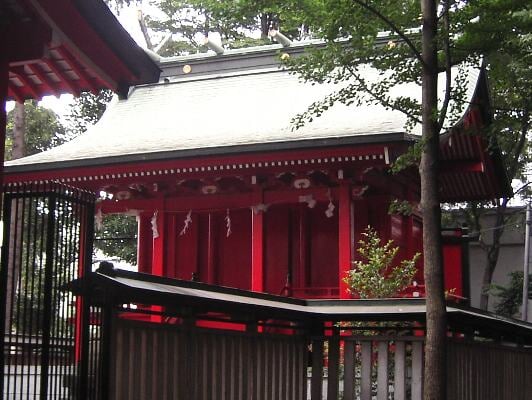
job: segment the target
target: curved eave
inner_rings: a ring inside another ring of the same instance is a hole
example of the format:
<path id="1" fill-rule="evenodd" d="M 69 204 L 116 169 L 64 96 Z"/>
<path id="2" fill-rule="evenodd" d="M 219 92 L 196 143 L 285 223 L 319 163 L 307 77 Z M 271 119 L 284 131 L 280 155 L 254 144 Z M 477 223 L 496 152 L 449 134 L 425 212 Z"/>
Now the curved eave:
<path id="1" fill-rule="evenodd" d="M 377 135 L 358 135 L 350 137 L 266 143 L 250 145 L 230 146 L 175 151 L 162 153 L 142 154 L 115 157 L 35 164 L 25 164 L 6 166 L 4 180 L 6 184 L 15 184 L 33 182 L 59 181 L 88 188 L 93 188 L 112 183 L 116 179 L 160 180 L 170 176 L 203 173 L 233 173 L 245 171 L 255 171 L 289 165 L 325 165 L 357 162 L 387 164 L 398 154 L 403 152 L 416 138 L 403 133 L 392 133 Z"/>
<path id="2" fill-rule="evenodd" d="M 403 133 L 385 133 L 377 135 L 358 135 L 346 137 L 288 141 L 232 146 L 211 147 L 163 152 L 157 152 L 141 154 L 133 154 L 109 157 L 54 162 L 34 164 L 9 165 L 5 166 L 4 171 L 7 176 L 28 172 L 32 173 L 36 170 L 45 171 L 52 171 L 64 169 L 112 165 L 135 164 L 141 162 L 156 162 L 161 161 L 191 159 L 200 157 L 225 156 L 259 153 L 279 152 L 297 150 L 307 150 L 358 145 L 389 144 L 404 142 L 411 143 L 418 139 L 414 136 Z"/>
<path id="3" fill-rule="evenodd" d="M 78 96 L 82 91 L 90 91 L 96 93 L 101 89 L 108 88 L 126 97 L 131 85 L 157 82 L 161 71 L 158 66 L 132 39 L 101 0 L 88 1 L 76 0 L 30 0 L 17 6 L 15 16 L 9 19 L 6 33 L 9 74 L 8 98 L 16 100 L 20 102 L 28 98 L 39 99 L 46 95 L 57 95 L 68 92 Z M 0 11 L 9 12 L 13 5 L 3 5 Z"/>
<path id="4" fill-rule="evenodd" d="M 487 200 L 505 197 L 511 197 L 513 192 L 502 158 L 501 150 L 494 139 L 488 142 L 485 131 L 487 127 L 492 121 L 489 92 L 486 72 L 483 67 L 480 73 L 472 100 L 462 118 L 447 132 L 441 136 L 440 145 L 441 159 L 440 185 L 442 202 L 453 202 Z"/>
<path id="5" fill-rule="evenodd" d="M 128 68 L 136 79 L 126 83 L 131 86 L 139 84 L 154 83 L 158 81 L 161 71 L 159 67 L 145 51 L 138 46 L 112 13 L 105 4 L 101 0 L 97 1 L 74 0 L 75 5 L 78 10 L 84 17 L 100 38 Z"/>

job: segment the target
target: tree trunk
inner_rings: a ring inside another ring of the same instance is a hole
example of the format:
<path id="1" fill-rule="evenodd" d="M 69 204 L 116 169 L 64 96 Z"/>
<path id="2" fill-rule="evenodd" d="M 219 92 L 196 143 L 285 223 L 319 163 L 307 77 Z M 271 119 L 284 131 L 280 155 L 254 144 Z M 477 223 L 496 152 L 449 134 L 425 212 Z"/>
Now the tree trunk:
<path id="1" fill-rule="evenodd" d="M 507 208 L 508 199 L 506 197 L 501 204 L 497 208 L 494 228 L 492 231 L 492 241 L 487 249 L 486 262 L 482 282 L 482 288 L 479 308 L 487 311 L 489 302 L 489 290 L 497 264 L 499 258 L 501 239 L 504 232 L 505 219 L 505 215 Z"/>
<path id="2" fill-rule="evenodd" d="M 13 142 L 11 156 L 12 160 L 24 157 L 26 152 L 25 139 L 25 108 L 24 103 L 20 103 L 16 102 L 14 110 Z"/>
<path id="3" fill-rule="evenodd" d="M 270 31 L 270 14 L 266 13 L 262 13 L 260 16 L 261 34 L 261 39 L 266 40 L 264 39 L 268 39 L 269 29 Z"/>
<path id="4" fill-rule="evenodd" d="M 480 308 L 484 310 L 488 310 L 489 300 L 489 288 L 492 282 L 494 272 L 497 266 L 500 250 L 500 242 L 505 229 L 506 219 L 505 219 L 509 198 L 504 198 L 501 204 L 499 204 L 496 210 L 496 218 L 492 235 L 492 243 L 488 245 L 486 250 L 487 254 L 482 283 L 482 290 L 480 298 Z M 520 136 L 515 146 L 507 159 L 509 160 L 508 177 L 510 181 L 517 177 L 519 169 L 519 159 L 527 144 L 527 139 L 530 123 L 528 104 L 526 101 L 523 105 L 523 112 L 521 120 Z M 480 224 L 477 224 L 479 232 L 480 230 Z"/>
<path id="5" fill-rule="evenodd" d="M 8 261 L 7 276 L 8 283 L 6 293 L 6 307 L 5 332 L 10 332 L 11 328 L 10 324 L 12 315 L 12 309 L 13 303 L 16 299 L 15 293 L 16 293 L 20 275 L 20 259 L 19 255 L 21 250 L 22 221 L 21 216 L 13 212 L 9 221 L 11 229 L 9 245 L 9 253 L 11 256 Z M 11 155 L 11 159 L 22 158 L 25 154 L 25 110 L 24 103 L 20 103 L 16 102 L 14 110 L 13 141 Z M 15 211 L 17 202 L 22 208 L 22 200 L 13 200 L 11 208 Z"/>
<path id="6" fill-rule="evenodd" d="M 443 263 L 441 237 L 441 212 L 438 185 L 439 131 L 437 120 L 437 92 L 438 66 L 436 41 L 437 27 L 437 3 L 433 0 L 421 0 L 423 20 L 422 55 L 423 60 L 422 85 L 422 139 L 424 148 L 419 169 L 421 181 L 421 204 L 423 216 L 423 235 L 424 273 L 426 289 L 426 333 L 424 379 L 424 400 L 446 400 L 446 336 L 447 330 L 443 272 Z"/>

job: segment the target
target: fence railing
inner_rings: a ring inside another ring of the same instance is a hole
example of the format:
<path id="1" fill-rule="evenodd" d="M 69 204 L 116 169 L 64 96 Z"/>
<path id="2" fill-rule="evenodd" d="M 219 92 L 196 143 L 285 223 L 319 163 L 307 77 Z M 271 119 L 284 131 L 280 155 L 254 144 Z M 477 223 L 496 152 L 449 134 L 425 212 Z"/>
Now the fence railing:
<path id="1" fill-rule="evenodd" d="M 332 336 L 314 338 L 312 342 L 312 370 L 309 394 L 311 400 L 421 400 L 423 396 L 423 380 L 424 338 L 416 336 Z M 448 343 L 447 398 L 455 400 L 527 400 L 532 392 L 532 354 L 529 349 L 498 345 L 487 342 L 450 339 Z"/>
<path id="2" fill-rule="evenodd" d="M 460 342 L 452 341 L 448 347 L 448 362 L 447 381 L 448 399 L 471 400 L 504 400 L 508 399 L 517 400 L 527 400 L 531 398 L 532 392 L 532 354 L 529 348 L 522 348 L 477 342 Z"/>
<path id="3" fill-rule="evenodd" d="M 181 329 L 173 325 L 115 319 L 111 345 L 111 371 L 108 383 L 110 398 L 115 400 L 146 399 L 245 400 L 251 399 L 260 400 L 278 399 L 287 400 L 303 400 L 306 396 L 307 347 L 305 338 L 297 336 L 263 335 L 231 331 L 211 330 L 195 328 L 191 330 Z"/>
<path id="4" fill-rule="evenodd" d="M 397 400 L 418 400 L 422 399 L 423 363 L 423 337 L 411 336 L 337 336 L 317 337 L 312 340 L 312 377 L 310 395 L 312 400 L 322 399 L 333 400 L 341 399 L 348 400 L 369 400 L 373 399 L 384 400 L 392 399 Z"/>
<path id="5" fill-rule="evenodd" d="M 81 316 L 82 304 L 80 299 L 63 289 L 69 282 L 90 271 L 91 244 L 94 209 L 94 195 L 68 187 L 54 184 L 30 184 L 4 187 L 3 230 L 0 275 L 0 339 L 2 343 L 0 357 L 0 393 L 3 399 L 23 399 L 58 400 L 71 399 L 87 390 L 77 384 L 81 354 L 81 338 L 87 336 L 88 323 L 82 324 Z"/>
<path id="6" fill-rule="evenodd" d="M 93 275 L 87 287 L 100 290 L 101 317 L 97 318 L 100 334 L 94 353 L 101 356 L 94 364 L 99 380 L 95 398 L 125 400 L 141 398 L 173 399 L 258 400 L 421 400 L 423 396 L 423 374 L 425 329 L 422 317 L 404 319 L 404 311 L 414 312 L 421 302 L 397 300 L 398 318 L 385 320 L 386 314 L 355 312 L 362 307 L 378 306 L 386 310 L 390 302 L 369 302 L 314 301 L 306 314 L 294 312 L 306 307 L 304 302 L 275 300 L 272 296 L 251 294 L 246 296 L 245 292 L 229 289 L 213 289 L 201 284 L 178 282 L 173 285 L 181 289 L 182 306 L 175 307 L 173 291 L 168 290 L 172 281 L 131 273 L 104 270 Z M 532 351 L 528 325 L 507 320 L 491 321 L 497 317 L 451 307 L 449 314 L 448 362 L 448 400 L 527 400 L 532 390 Z M 120 297 L 108 296 L 119 283 L 124 291 Z M 224 302 L 215 313 L 208 308 L 221 298 Z M 146 292 L 142 291 L 132 278 L 137 276 L 137 282 L 145 284 Z M 334 321 L 328 319 L 336 315 L 341 316 Z"/>

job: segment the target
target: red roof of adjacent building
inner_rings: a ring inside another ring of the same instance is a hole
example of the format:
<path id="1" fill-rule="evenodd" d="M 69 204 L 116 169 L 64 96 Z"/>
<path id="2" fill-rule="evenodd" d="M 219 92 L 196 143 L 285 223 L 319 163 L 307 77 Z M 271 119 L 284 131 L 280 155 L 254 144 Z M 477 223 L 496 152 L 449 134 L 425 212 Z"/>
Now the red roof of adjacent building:
<path id="1" fill-rule="evenodd" d="M 154 82 L 158 80 L 160 72 L 158 66 L 145 51 L 140 48 L 122 27 L 102 0 L 26 0 L 20 1 L 6 0 L 0 6 L 0 20 L 5 26 L 3 38 L 5 48 L 2 51 L 7 58 L 9 72 L 8 99 L 20 101 L 31 98 L 39 99 L 46 95 L 58 95 L 62 93 L 71 93 L 78 96 L 82 91 L 97 92 L 101 89 L 107 88 L 126 96 L 131 85 Z"/>

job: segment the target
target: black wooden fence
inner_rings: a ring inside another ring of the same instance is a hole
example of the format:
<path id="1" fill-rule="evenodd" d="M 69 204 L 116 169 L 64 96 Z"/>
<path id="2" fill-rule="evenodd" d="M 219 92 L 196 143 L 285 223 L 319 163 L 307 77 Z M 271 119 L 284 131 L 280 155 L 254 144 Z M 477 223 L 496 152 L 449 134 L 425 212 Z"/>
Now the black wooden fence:
<path id="1" fill-rule="evenodd" d="M 79 281 L 73 287 L 76 293 L 86 293 L 91 303 L 100 306 L 104 316 L 100 325 L 100 352 L 97 395 L 103 400 L 172 399 L 257 400 L 421 400 L 423 396 L 424 331 L 423 320 L 426 311 L 422 299 L 354 300 L 341 301 L 335 300 L 304 301 L 118 270 L 105 267 Z M 448 359 L 448 400 L 529 400 L 532 389 L 532 349 L 532 325 L 503 318 L 450 303 L 447 308 L 449 324 Z"/>
<path id="2" fill-rule="evenodd" d="M 79 362 L 83 358 L 81 342 L 89 338 L 90 314 L 81 312 L 85 306 L 69 292 L 64 290 L 64 286 L 84 273 L 90 271 L 92 247 L 92 231 L 95 199 L 92 194 L 68 187 L 51 184 L 9 186 L 4 188 L 3 231 L 0 283 L 0 322 L 0 335 L 3 350 L 0 355 L 0 391 L 3 399 L 65 399 L 80 398 L 81 393 L 88 393 L 89 379 L 79 379 L 80 375 L 88 376 L 89 364 Z"/>
<path id="3" fill-rule="evenodd" d="M 132 321 L 118 318 L 114 322 L 112 343 L 110 348 L 111 362 L 108 398 L 116 400 L 151 399 L 241 400 L 268 400 L 272 399 L 287 400 L 306 400 L 307 344 L 305 338 L 298 336 L 274 335 L 207 329 L 183 329 L 178 326 Z"/>

